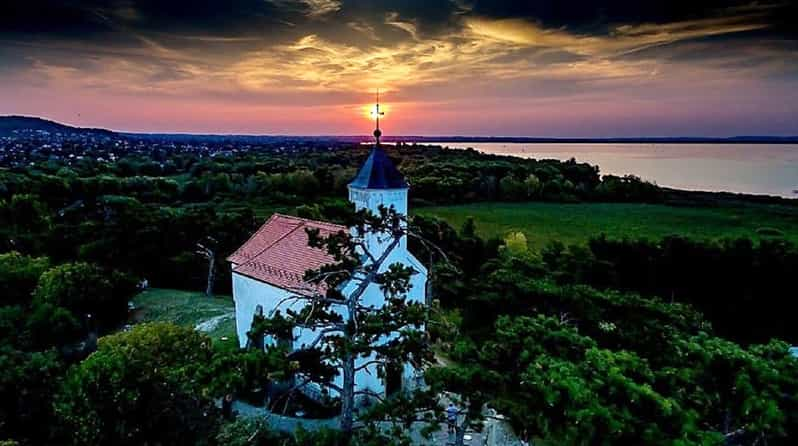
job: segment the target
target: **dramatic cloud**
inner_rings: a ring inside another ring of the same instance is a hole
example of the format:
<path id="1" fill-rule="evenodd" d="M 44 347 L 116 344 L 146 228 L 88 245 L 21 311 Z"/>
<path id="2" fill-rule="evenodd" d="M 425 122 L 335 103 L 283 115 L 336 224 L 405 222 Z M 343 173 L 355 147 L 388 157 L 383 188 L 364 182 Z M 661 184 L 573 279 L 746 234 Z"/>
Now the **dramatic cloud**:
<path id="1" fill-rule="evenodd" d="M 359 0 L 131 0 L 101 1 L 8 0 L 0 5 L 0 113 L 40 114 L 69 122 L 134 130 L 272 133 L 366 133 L 362 110 L 376 88 L 384 90 L 391 109 L 385 125 L 394 133 L 584 135 L 798 133 L 798 37 L 791 25 L 798 17 L 792 1 L 640 1 L 624 0 L 519 2 L 515 1 L 421 0 L 391 1 Z"/>

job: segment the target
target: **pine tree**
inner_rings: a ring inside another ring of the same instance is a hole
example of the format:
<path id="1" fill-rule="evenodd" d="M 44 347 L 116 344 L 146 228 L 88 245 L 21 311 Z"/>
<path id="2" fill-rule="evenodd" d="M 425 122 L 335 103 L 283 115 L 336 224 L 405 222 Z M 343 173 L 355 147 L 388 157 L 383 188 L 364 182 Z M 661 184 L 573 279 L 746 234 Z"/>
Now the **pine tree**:
<path id="1" fill-rule="evenodd" d="M 389 258 L 404 237 L 413 237 L 431 250 L 437 248 L 408 229 L 406 217 L 391 208 L 380 207 L 378 215 L 365 210 L 353 213 L 348 224 L 350 231 L 321 236 L 318 230 L 308 229 L 309 246 L 326 250 L 335 262 L 305 273 L 306 285 L 278 304 L 274 312 L 254 324 L 251 334 L 262 333 L 278 338 L 292 332 L 293 327 L 314 331 L 318 337 L 288 354 L 290 359 L 296 361 L 296 387 L 313 382 L 323 388 L 336 391 L 341 399 L 340 429 L 348 433 L 353 427 L 356 400 L 361 396 L 383 402 L 384 397 L 368 390 L 356 388 L 356 373 L 374 365 L 382 377 L 392 367 L 402 367 L 405 363 L 420 368 L 431 361 L 432 355 L 425 331 L 427 309 L 423 303 L 407 301 L 406 296 L 411 287 L 411 277 L 418 272 L 402 263 L 387 264 Z M 371 285 L 377 286 L 384 297 L 384 305 L 366 305 L 363 298 Z M 372 251 L 365 240 L 376 234 L 386 249 L 378 253 Z M 340 371 L 342 378 L 341 386 L 332 383 L 335 373 L 329 373 L 330 367 Z"/>

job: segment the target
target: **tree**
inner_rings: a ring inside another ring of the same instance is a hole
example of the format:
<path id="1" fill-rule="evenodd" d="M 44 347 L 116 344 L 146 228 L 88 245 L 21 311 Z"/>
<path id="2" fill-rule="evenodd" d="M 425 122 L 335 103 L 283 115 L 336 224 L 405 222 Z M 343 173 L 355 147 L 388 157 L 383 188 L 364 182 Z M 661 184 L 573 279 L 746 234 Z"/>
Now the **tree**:
<path id="1" fill-rule="evenodd" d="M 40 252 L 46 248 L 43 235 L 47 234 L 51 226 L 51 219 L 46 205 L 35 195 L 26 193 L 12 195 L 9 200 L 0 199 L 0 248 L 7 250 L 16 250 L 24 252 Z"/>
<path id="2" fill-rule="evenodd" d="M 216 437 L 217 444 L 228 446 L 270 446 L 274 445 L 289 446 L 410 446 L 407 442 L 375 429 L 364 429 L 350 435 L 326 428 L 311 431 L 305 430 L 300 426 L 293 433 L 281 433 L 272 431 L 266 422 L 260 420 L 241 418 L 223 425 Z"/>
<path id="3" fill-rule="evenodd" d="M 280 436 L 273 432 L 265 421 L 257 419 L 247 418 L 241 418 L 224 424 L 216 435 L 215 441 L 220 445 L 233 446 L 264 446 L 276 444 L 280 440 Z"/>
<path id="4" fill-rule="evenodd" d="M 133 445 L 157 442 L 165 444 L 185 445 L 204 444 L 215 430 L 218 415 L 206 389 L 210 384 L 204 371 L 213 360 L 210 338 L 193 330 L 163 323 L 137 325 L 130 331 L 111 335 L 100 339 L 98 350 L 68 373 L 54 402 L 61 439 L 72 444 L 91 445 L 108 444 Z"/>
<path id="5" fill-rule="evenodd" d="M 33 352 L 19 351 L 5 345 L 0 347 L 0 438 L 8 438 L 23 439 L 41 444 L 47 444 L 49 429 L 43 426 L 43 420 L 52 420 L 52 396 L 57 386 L 62 366 L 55 351 Z"/>
<path id="6" fill-rule="evenodd" d="M 672 342 L 674 354 L 663 360 L 658 375 L 658 387 L 668 394 L 689 396 L 681 401 L 682 405 L 697 413 L 701 428 L 722 434 L 731 444 L 789 444 L 798 432 L 798 404 L 795 398 L 798 393 L 798 362 L 789 352 L 789 345 L 779 341 L 772 341 L 767 344 L 746 348 L 729 341 L 702 333 L 698 336 L 674 338 Z"/>
<path id="7" fill-rule="evenodd" d="M 23 255 L 17 252 L 0 253 L 0 305 L 13 305 L 20 304 L 25 305 L 30 303 L 32 293 L 41 274 L 50 267 L 49 259 L 42 257 L 31 257 Z"/>
<path id="8" fill-rule="evenodd" d="M 49 303 L 36 303 L 28 312 L 25 325 L 26 340 L 31 348 L 38 349 L 48 348 L 54 346 L 63 347 L 67 344 L 78 341 L 87 334 L 87 327 L 80 324 L 79 320 L 68 309 Z M 85 352 L 90 353 L 90 348 Z"/>
<path id="9" fill-rule="evenodd" d="M 466 430 L 470 428 L 480 429 L 484 418 L 483 413 L 486 404 L 490 402 L 494 390 L 501 381 L 500 373 L 486 368 L 478 363 L 470 362 L 458 362 L 442 367 L 436 367 L 426 370 L 425 377 L 432 389 L 449 392 L 449 397 L 456 406 L 459 414 L 455 426 L 455 446 L 463 446 Z"/>
<path id="10" fill-rule="evenodd" d="M 363 209 L 350 218 L 351 233 L 341 232 L 321 237 L 318 230 L 308 230 L 309 246 L 325 250 L 334 258 L 334 263 L 306 273 L 305 279 L 311 286 L 299 290 L 283 302 L 297 303 L 296 307 L 287 307 L 285 315 L 275 314 L 253 327 L 253 332 L 262 331 L 277 338 L 283 337 L 295 327 L 312 330 L 318 337 L 293 353 L 291 357 L 305 360 L 297 372 L 301 384 L 312 381 L 339 394 L 341 401 L 340 429 L 345 432 L 352 432 L 356 397 L 360 395 L 381 400 L 382 397 L 366 390 L 355 390 L 355 374 L 373 365 L 384 375 L 390 367 L 410 363 L 419 368 L 431 359 L 431 352 L 427 344 L 423 328 L 426 318 L 426 309 L 423 303 L 409 302 L 405 297 L 411 285 L 409 280 L 415 271 L 399 263 L 387 265 L 387 260 L 404 236 L 415 236 L 407 227 L 406 218 L 391 208 L 381 207 L 377 216 Z M 383 306 L 366 305 L 363 300 L 366 289 L 377 286 L 385 299 Z M 386 247 L 382 253 L 373 253 L 365 240 L 378 234 Z M 333 383 L 331 374 L 318 372 L 331 365 L 342 372 L 342 382 L 340 386 Z"/>
<path id="11" fill-rule="evenodd" d="M 526 237 L 524 233 L 519 231 L 510 233 L 506 236 L 504 240 L 506 249 L 512 255 L 517 256 L 521 256 L 525 254 L 528 250 L 528 242 Z"/>
<path id="12" fill-rule="evenodd" d="M 8 204 L 8 213 L 10 217 L 10 223 L 21 233 L 27 231 L 35 232 L 46 228 L 49 224 L 48 212 L 45 205 L 36 196 L 29 194 L 21 194 L 13 196 Z"/>
<path id="13" fill-rule="evenodd" d="M 719 435 L 698 428 L 695 412 L 685 409 L 676 398 L 657 393 L 657 377 L 647 361 L 632 352 L 600 349 L 591 338 L 582 335 L 561 320 L 540 315 L 536 317 L 500 317 L 495 326 L 495 336 L 479 345 L 467 344 L 454 352 L 456 364 L 431 374 L 445 386 L 467 397 L 465 422 L 470 422 L 484 404 L 488 404 L 507 417 L 519 433 L 567 444 L 671 444 L 678 439 L 696 442 L 720 439 Z"/>
<path id="14" fill-rule="evenodd" d="M 524 180 L 524 184 L 526 188 L 526 196 L 529 198 L 535 198 L 539 197 L 543 187 L 543 184 L 538 177 L 533 174 L 531 174 Z"/>
<path id="15" fill-rule="evenodd" d="M 34 292 L 34 304 L 39 305 L 49 304 L 69 310 L 77 320 L 86 321 L 90 319 L 101 329 L 113 328 L 125 319 L 127 312 L 127 302 L 135 291 L 135 283 L 130 277 L 118 272 L 104 270 L 94 265 L 80 262 L 59 265 L 43 273 Z"/>
<path id="16" fill-rule="evenodd" d="M 499 185 L 500 191 L 503 199 L 510 201 L 517 201 L 525 199 L 527 196 L 527 187 L 525 182 L 520 181 L 511 175 L 508 175 L 500 179 Z"/>
<path id="17" fill-rule="evenodd" d="M 208 261 L 208 269 L 205 293 L 207 297 L 213 297 L 213 292 L 216 275 L 216 249 L 211 245 L 216 244 L 216 240 L 211 237 L 207 237 L 207 241 L 204 243 L 196 243 L 197 248 L 196 253 Z"/>
<path id="18" fill-rule="evenodd" d="M 548 274 L 561 283 L 583 283 L 599 289 L 611 288 L 636 292 L 648 296 L 658 296 L 667 301 L 688 303 L 703 314 L 719 335 L 741 343 L 766 342 L 774 337 L 798 344 L 798 329 L 791 316 L 798 308 L 794 299 L 788 298 L 794 277 L 798 270 L 798 250 L 794 244 L 785 240 L 762 240 L 758 242 L 745 238 L 714 240 L 697 240 L 679 236 L 669 236 L 659 240 L 612 239 L 602 235 L 590 239 L 587 245 L 574 245 L 550 244 L 541 253 Z"/>
<path id="19" fill-rule="evenodd" d="M 553 442 L 569 444 L 695 444 L 788 444 L 798 428 L 798 407 L 794 396 L 798 390 L 798 360 L 790 356 L 787 344 L 778 341 L 747 347 L 711 335 L 711 326 L 690 306 L 609 290 L 598 290 L 586 286 L 560 285 L 546 278 L 533 259 L 503 258 L 484 272 L 477 286 L 466 286 L 465 324 L 461 329 L 460 342 L 448 352 L 454 364 L 442 373 L 428 371 L 427 379 L 437 378 L 445 387 L 467 397 L 462 407 L 469 409 L 482 400 L 507 417 L 517 430 Z M 563 261 L 556 246 L 545 254 Z M 499 377 L 490 385 L 477 377 Z"/>

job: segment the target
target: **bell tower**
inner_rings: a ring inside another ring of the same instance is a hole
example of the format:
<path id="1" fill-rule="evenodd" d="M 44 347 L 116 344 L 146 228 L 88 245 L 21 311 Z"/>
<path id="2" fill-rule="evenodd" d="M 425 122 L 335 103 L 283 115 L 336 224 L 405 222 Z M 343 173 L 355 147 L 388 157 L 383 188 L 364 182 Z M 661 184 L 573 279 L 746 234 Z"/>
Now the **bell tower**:
<path id="1" fill-rule="evenodd" d="M 408 211 L 408 193 L 409 187 L 403 176 L 397 169 L 380 145 L 380 139 L 382 135 L 379 125 L 380 116 L 384 114 L 379 107 L 379 91 L 373 114 L 376 120 L 376 127 L 374 131 L 375 143 L 368 157 L 353 180 L 348 185 L 350 202 L 354 203 L 357 210 L 368 209 L 373 213 L 377 214 L 381 205 L 387 208 L 393 207 L 396 212 L 406 216 Z M 371 251 L 383 244 L 378 240 L 374 240 L 369 243 Z M 401 248 L 406 249 L 406 239 L 404 236 L 400 243 Z M 372 242 L 377 242 L 373 247 Z"/>

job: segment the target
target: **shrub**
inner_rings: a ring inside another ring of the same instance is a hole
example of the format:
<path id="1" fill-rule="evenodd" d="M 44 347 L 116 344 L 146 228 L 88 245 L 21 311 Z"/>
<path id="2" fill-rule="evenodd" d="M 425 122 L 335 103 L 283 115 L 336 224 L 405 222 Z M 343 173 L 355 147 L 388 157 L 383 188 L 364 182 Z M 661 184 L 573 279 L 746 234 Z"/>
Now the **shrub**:
<path id="1" fill-rule="evenodd" d="M 203 395 L 203 383 L 198 379 L 200 370 L 211 360 L 210 339 L 192 329 L 161 323 L 139 325 L 132 330 L 101 338 L 97 351 L 69 372 L 55 400 L 59 439 L 67 443 L 85 445 L 113 444 L 118 445 L 161 444 L 184 445 L 208 444 L 216 428 L 219 418 L 212 401 Z"/>
<path id="2" fill-rule="evenodd" d="M 52 268 L 41 275 L 34 293 L 34 304 L 39 305 L 47 304 L 68 309 L 77 320 L 91 320 L 101 329 L 110 329 L 115 327 L 125 319 L 127 312 L 127 302 L 135 291 L 135 281 L 130 277 L 114 271 L 109 272 L 89 263 L 69 263 Z"/>
<path id="3" fill-rule="evenodd" d="M 50 265 L 49 259 L 45 257 L 32 257 L 21 254 L 17 252 L 11 252 L 0 254 L 0 305 L 29 304 L 31 295 L 42 273 L 48 269 Z"/>

